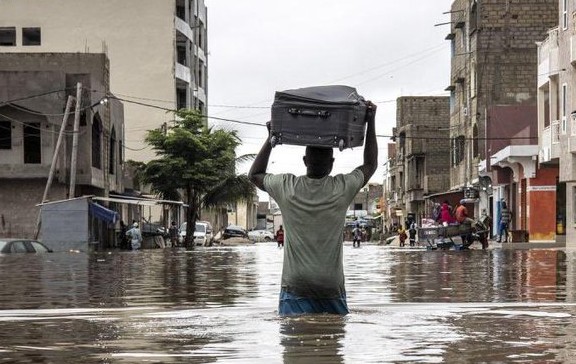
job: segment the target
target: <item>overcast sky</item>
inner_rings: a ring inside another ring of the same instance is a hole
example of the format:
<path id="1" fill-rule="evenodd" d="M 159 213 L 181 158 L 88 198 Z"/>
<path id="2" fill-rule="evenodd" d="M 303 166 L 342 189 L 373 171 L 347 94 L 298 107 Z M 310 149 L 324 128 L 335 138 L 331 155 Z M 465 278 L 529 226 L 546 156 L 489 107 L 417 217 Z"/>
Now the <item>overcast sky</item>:
<path id="1" fill-rule="evenodd" d="M 263 126 L 249 125 L 212 119 L 209 124 L 237 130 L 243 142 L 238 154 L 257 153 L 267 134 L 264 124 L 270 119 L 270 109 L 275 91 L 321 85 L 341 84 L 355 87 L 361 95 L 377 104 L 376 131 L 378 135 L 391 135 L 392 128 L 396 123 L 396 98 L 402 96 L 448 95 L 444 90 L 450 83 L 450 42 L 444 39 L 450 30 L 449 25 L 434 26 L 451 21 L 448 12 L 453 0 L 289 0 L 205 0 L 208 8 L 209 116 L 259 124 Z M 274 148 L 268 171 L 272 173 L 289 172 L 296 174 L 305 174 L 302 161 L 303 147 L 281 145 Z M 353 150 L 335 151 L 335 164 L 333 173 L 346 173 L 362 163 L 362 147 Z M 371 181 L 381 183 L 389 138 L 379 137 L 379 167 Z M 246 172 L 250 165 L 240 166 L 240 172 Z"/>

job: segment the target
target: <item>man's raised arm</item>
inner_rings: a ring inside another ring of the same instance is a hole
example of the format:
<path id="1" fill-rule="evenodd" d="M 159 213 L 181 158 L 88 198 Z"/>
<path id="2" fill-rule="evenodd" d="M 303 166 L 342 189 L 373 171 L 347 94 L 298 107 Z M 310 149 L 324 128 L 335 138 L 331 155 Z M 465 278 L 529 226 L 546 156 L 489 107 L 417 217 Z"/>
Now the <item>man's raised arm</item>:
<path id="1" fill-rule="evenodd" d="M 378 150 L 375 129 L 375 115 L 377 106 L 368 100 L 368 106 L 369 108 L 366 115 L 367 123 L 364 151 L 364 163 L 358 168 L 364 173 L 364 184 L 368 183 L 369 180 L 377 169 L 378 159 Z"/>
<path id="2" fill-rule="evenodd" d="M 272 149 L 272 147 L 270 143 L 270 139 L 268 134 L 261 149 L 257 155 L 250 169 L 248 176 L 252 183 L 254 183 L 260 190 L 266 191 L 264 187 L 264 178 L 266 174 L 267 167 Z"/>

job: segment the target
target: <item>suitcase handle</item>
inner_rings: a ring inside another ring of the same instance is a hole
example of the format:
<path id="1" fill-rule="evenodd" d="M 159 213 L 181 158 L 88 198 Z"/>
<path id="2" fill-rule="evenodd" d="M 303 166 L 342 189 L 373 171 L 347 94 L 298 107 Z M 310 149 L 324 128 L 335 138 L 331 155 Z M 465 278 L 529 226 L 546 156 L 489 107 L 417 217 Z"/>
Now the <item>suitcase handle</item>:
<path id="1" fill-rule="evenodd" d="M 324 110 L 310 110 L 293 108 L 289 108 L 287 112 L 293 115 L 299 115 L 313 117 L 317 117 L 326 118 L 330 116 L 332 114 L 328 111 Z"/>

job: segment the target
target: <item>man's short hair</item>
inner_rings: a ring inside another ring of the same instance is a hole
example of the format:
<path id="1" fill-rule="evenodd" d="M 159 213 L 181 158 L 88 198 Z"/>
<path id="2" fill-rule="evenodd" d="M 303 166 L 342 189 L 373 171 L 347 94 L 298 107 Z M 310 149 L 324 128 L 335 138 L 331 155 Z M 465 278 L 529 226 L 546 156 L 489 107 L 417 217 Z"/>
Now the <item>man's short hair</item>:
<path id="1" fill-rule="evenodd" d="M 307 159 L 310 164 L 316 164 L 324 162 L 331 162 L 333 157 L 333 149 L 328 147 L 307 146 L 306 149 L 306 155 L 305 153 Z"/>

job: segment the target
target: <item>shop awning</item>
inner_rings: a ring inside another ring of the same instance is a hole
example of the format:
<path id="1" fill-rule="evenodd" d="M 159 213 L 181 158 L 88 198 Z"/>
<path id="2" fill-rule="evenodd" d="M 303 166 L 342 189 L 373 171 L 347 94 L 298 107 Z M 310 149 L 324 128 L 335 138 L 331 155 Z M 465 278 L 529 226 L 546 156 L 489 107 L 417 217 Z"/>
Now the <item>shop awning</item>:
<path id="1" fill-rule="evenodd" d="M 115 211 L 106 208 L 98 204 L 89 201 L 89 210 L 91 215 L 96 218 L 111 224 L 115 224 L 119 219 L 119 214 Z"/>

